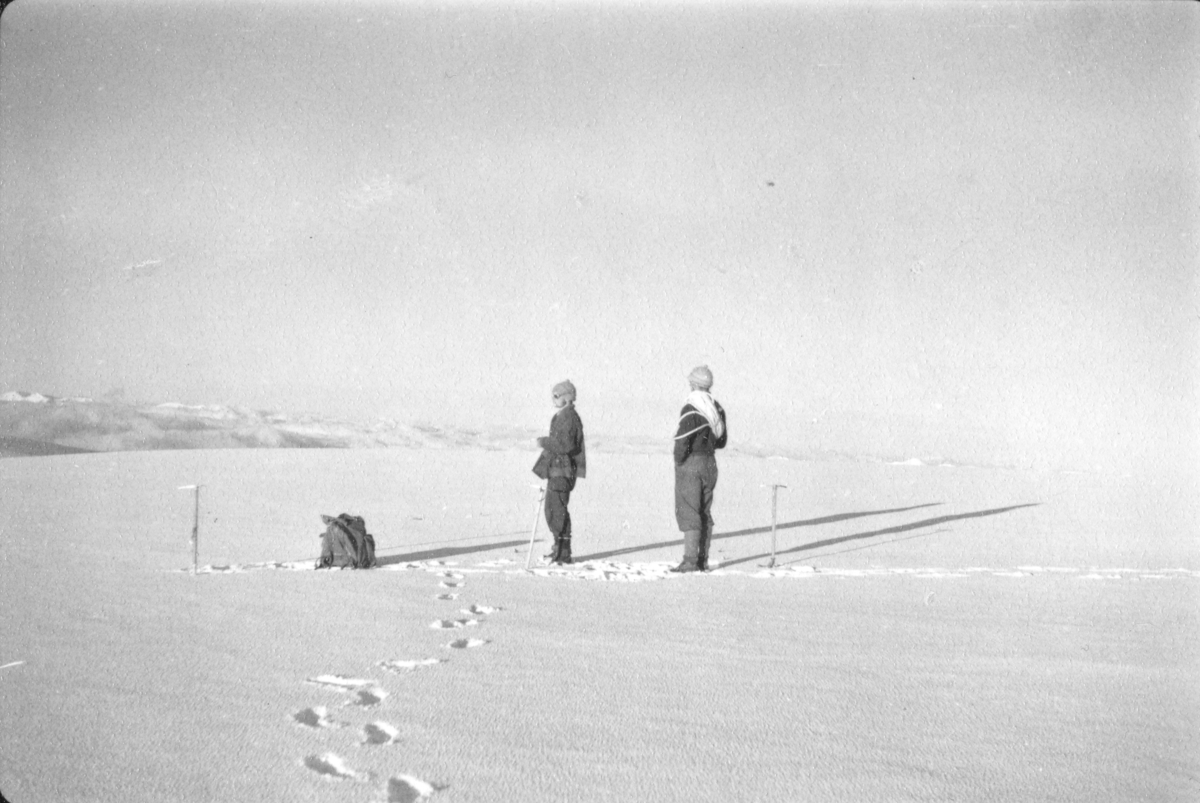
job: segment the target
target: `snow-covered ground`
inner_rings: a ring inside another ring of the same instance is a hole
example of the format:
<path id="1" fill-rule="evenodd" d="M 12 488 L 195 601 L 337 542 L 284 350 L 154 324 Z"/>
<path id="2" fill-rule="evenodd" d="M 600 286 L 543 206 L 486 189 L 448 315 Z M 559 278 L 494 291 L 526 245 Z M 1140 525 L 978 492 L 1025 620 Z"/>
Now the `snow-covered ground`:
<path id="1" fill-rule="evenodd" d="M 594 452 L 572 501 L 577 567 L 524 569 L 537 498 L 531 450 L 442 449 L 112 452 L 0 460 L 0 790 L 10 801 L 553 801 L 568 800 L 1063 801 L 1200 800 L 1200 650 L 1196 641 L 1200 575 L 1196 479 L 726 457 L 721 462 L 713 555 L 720 568 L 703 576 L 671 575 L 682 549 L 672 516 L 670 459 L 663 455 Z M 373 571 L 312 571 L 323 514 L 361 514 L 375 535 L 381 567 Z M 191 572 L 192 492 L 179 486 L 202 484 L 198 575 Z M 773 568 L 769 485 L 779 484 Z"/>

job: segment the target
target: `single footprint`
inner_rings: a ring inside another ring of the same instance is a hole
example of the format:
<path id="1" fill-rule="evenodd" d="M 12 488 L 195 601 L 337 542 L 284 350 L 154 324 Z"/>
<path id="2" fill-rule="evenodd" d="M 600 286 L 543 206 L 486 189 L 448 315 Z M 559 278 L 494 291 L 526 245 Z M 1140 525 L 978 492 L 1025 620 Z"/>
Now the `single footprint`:
<path id="1" fill-rule="evenodd" d="M 483 639 L 458 639 L 446 645 L 447 648 L 458 649 L 464 649 L 482 646 L 489 643 L 489 640 Z"/>
<path id="2" fill-rule="evenodd" d="M 363 744 L 375 746 L 393 744 L 399 742 L 399 731 L 391 725 L 382 721 L 376 721 L 363 726 Z"/>
<path id="3" fill-rule="evenodd" d="M 323 753 L 325 754 L 307 756 L 303 761 L 303 765 L 327 779 L 336 780 L 348 779 L 355 780 L 365 780 L 368 776 L 351 770 L 340 757 L 332 753 Z"/>
<path id="4" fill-rule="evenodd" d="M 293 714 L 293 720 L 300 725 L 314 729 L 343 727 L 345 723 L 334 720 L 330 717 L 326 708 L 322 706 L 317 706 L 302 710 Z"/>
<path id="5" fill-rule="evenodd" d="M 422 667 L 435 665 L 447 662 L 447 659 L 439 658 L 428 658 L 430 659 L 412 660 L 402 660 L 398 659 L 382 661 L 377 665 L 384 669 L 397 674 L 408 673 Z"/>
<path id="6" fill-rule="evenodd" d="M 462 583 L 454 581 L 443 581 L 439 583 L 439 587 L 448 588 L 457 588 L 461 587 Z"/>
<path id="7" fill-rule="evenodd" d="M 438 576 L 441 577 L 452 580 L 463 580 L 463 575 L 459 573 L 452 571 L 443 571 L 438 573 Z"/>
<path id="8" fill-rule="evenodd" d="M 430 629 L 452 629 L 478 625 L 479 621 L 475 619 L 444 619 L 431 622 Z"/>
<path id="9" fill-rule="evenodd" d="M 442 600 L 456 600 L 459 595 L 454 593 L 444 593 L 436 595 L 435 599 Z"/>
<path id="10" fill-rule="evenodd" d="M 462 610 L 463 613 L 471 615 L 488 615 L 500 611 L 500 608 L 480 605 L 476 604 Z"/>
<path id="11" fill-rule="evenodd" d="M 367 688 L 359 688 L 354 691 L 355 699 L 346 703 L 346 705 L 353 705 L 366 708 L 373 707 L 379 704 L 387 696 L 387 692 L 380 688 L 376 687 L 371 687 Z"/>
<path id="12" fill-rule="evenodd" d="M 348 691 L 361 687 L 373 685 L 374 681 L 368 679 L 348 678 L 343 676 L 333 675 L 321 675 L 316 677 L 307 679 L 306 682 L 312 684 L 333 687 L 344 691 Z"/>
<path id="13" fill-rule="evenodd" d="M 437 789 L 427 782 L 408 775 L 400 775 L 389 778 L 386 791 L 386 803 L 418 803 L 429 800 Z"/>

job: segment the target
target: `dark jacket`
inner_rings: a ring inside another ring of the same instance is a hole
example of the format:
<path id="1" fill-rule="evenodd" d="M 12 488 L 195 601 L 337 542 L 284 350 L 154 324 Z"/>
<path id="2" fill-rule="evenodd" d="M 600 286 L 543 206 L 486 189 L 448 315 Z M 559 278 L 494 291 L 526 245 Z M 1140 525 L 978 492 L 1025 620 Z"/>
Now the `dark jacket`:
<path id="1" fill-rule="evenodd" d="M 549 435 L 541 440 L 543 450 L 533 470 L 540 478 L 553 480 L 557 478 L 566 479 L 572 488 L 575 478 L 586 478 L 586 455 L 583 426 L 580 418 L 575 410 L 573 403 L 568 403 L 555 414 L 551 421 Z"/>
<path id="2" fill-rule="evenodd" d="M 693 405 L 687 404 L 682 408 L 674 446 L 674 462 L 678 465 L 683 464 L 690 455 L 713 455 L 716 449 L 724 448 L 727 442 L 728 434 L 725 411 L 714 399 L 714 403 L 724 426 L 722 436 L 718 439 L 704 417 Z"/>

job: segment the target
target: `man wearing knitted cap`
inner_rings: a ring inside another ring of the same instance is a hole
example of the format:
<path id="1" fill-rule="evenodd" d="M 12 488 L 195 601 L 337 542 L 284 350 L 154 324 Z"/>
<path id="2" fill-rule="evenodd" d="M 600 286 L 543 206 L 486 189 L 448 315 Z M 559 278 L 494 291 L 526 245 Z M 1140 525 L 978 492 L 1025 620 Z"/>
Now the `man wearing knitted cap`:
<path id="1" fill-rule="evenodd" d="M 708 366 L 698 366 L 688 376 L 690 390 L 681 413 L 674 442 L 675 484 L 675 512 L 679 528 L 684 534 L 684 556 L 682 562 L 670 571 L 679 572 L 708 571 L 708 555 L 712 532 L 711 506 L 718 475 L 715 450 L 725 447 L 727 440 L 726 416 L 722 407 L 711 395 L 713 376 Z"/>
<path id="2" fill-rule="evenodd" d="M 545 557 L 552 563 L 572 564 L 571 545 L 571 521 L 568 509 L 570 494 L 574 488 L 576 479 L 586 477 L 586 457 L 582 422 L 574 407 L 576 389 L 568 379 L 555 385 L 552 392 L 553 403 L 557 410 L 551 420 L 549 435 L 536 439 L 543 452 L 532 470 L 541 478 L 547 480 L 545 503 L 545 517 L 554 542 L 551 553 Z"/>

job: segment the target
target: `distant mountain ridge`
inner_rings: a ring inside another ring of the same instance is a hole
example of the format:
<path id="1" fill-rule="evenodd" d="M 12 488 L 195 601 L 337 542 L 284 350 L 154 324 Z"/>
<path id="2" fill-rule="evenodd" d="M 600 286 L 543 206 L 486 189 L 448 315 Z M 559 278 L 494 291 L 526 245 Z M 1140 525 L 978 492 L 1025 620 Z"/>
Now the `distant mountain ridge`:
<path id="1" fill-rule="evenodd" d="M 171 402 L 154 404 L 57 397 L 19 391 L 0 394 L 0 456 L 35 456 L 70 453 L 178 449 L 275 448 L 467 448 L 504 449 L 520 446 L 530 448 L 537 433 L 514 427 L 493 429 L 488 432 L 381 420 L 364 424 L 306 414 L 299 415 L 222 405 L 188 405 Z"/>
<path id="2" fill-rule="evenodd" d="M 141 403 L 73 397 L 56 397 L 34 392 L 12 391 L 0 395 L 0 457 L 26 457 L 89 452 L 201 449 L 280 448 L 354 449 L 371 448 L 464 448 L 535 451 L 534 439 L 545 431 L 513 426 L 495 425 L 480 429 L 404 423 L 386 419 L 363 423 L 309 414 L 296 414 L 222 405 L 190 405 L 173 402 Z M 965 465 L 939 457 L 916 458 L 901 456 L 866 455 L 827 450 L 790 449 L 750 442 L 739 442 L 728 451 L 767 459 L 885 463 L 923 467 L 955 467 Z M 598 452 L 651 454 L 668 453 L 673 446 L 670 439 L 590 433 L 587 449 Z"/>

